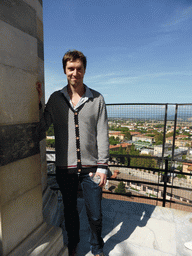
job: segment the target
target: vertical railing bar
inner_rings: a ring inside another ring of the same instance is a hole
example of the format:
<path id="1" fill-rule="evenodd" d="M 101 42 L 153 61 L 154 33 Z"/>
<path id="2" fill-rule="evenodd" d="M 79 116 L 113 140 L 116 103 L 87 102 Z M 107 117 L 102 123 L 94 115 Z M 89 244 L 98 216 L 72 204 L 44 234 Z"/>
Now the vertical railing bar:
<path id="1" fill-rule="evenodd" d="M 163 199 L 163 207 L 165 207 L 166 200 L 166 196 L 167 184 L 167 179 L 168 165 L 168 159 L 165 159 L 165 167 L 164 180 L 164 184 Z"/>
<path id="2" fill-rule="evenodd" d="M 158 178 L 157 191 L 157 200 L 158 198 L 159 200 L 158 194 L 159 196 L 159 177 L 160 175 L 158 171 Z M 156 205 L 158 205 L 158 200 L 156 201 Z M 160 168 L 161 162 L 160 164 L 159 162 L 159 170 Z"/>
<path id="3" fill-rule="evenodd" d="M 172 185 L 171 190 L 171 199 L 172 201 L 173 189 L 173 183 L 175 172 L 175 160 L 174 162 L 174 166 L 172 169 L 172 161 L 171 164 L 171 170 L 170 174 L 171 184 Z M 171 206 L 171 201 L 170 203 L 170 208 Z"/>
<path id="4" fill-rule="evenodd" d="M 162 161 L 160 165 L 162 168 L 163 169 L 164 156 L 165 148 L 166 131 L 167 129 L 167 116 L 168 104 L 165 104 L 165 108 L 164 123 L 164 127 L 163 138 L 162 153 Z M 158 192 L 159 190 L 159 183 L 160 173 L 158 173 Z"/>
<path id="5" fill-rule="evenodd" d="M 165 105 L 165 110 L 164 125 L 164 130 L 163 141 L 162 156 L 162 164 L 163 162 L 164 158 L 164 154 L 165 148 L 164 150 L 165 146 L 165 140 L 166 134 L 167 120 L 167 114 L 168 104 Z M 163 169 L 163 166 L 162 167 Z"/>
<path id="6" fill-rule="evenodd" d="M 174 156 L 175 142 L 176 131 L 177 117 L 178 104 L 176 104 L 175 109 L 175 114 L 174 127 L 173 140 L 172 151 L 171 164 L 172 164 L 173 159 L 174 161 Z"/>
<path id="7" fill-rule="evenodd" d="M 174 158 L 175 146 L 176 134 L 177 120 L 178 104 L 176 104 L 175 107 L 175 113 L 174 126 L 173 141 L 172 150 L 171 165 L 171 169 L 173 164 Z M 171 197 L 172 199 L 173 186 L 171 189 Z M 174 173 L 172 173 L 172 187 L 173 185 L 173 177 Z M 171 170 L 172 172 L 172 169 Z M 171 205 L 171 202 L 170 203 Z"/>

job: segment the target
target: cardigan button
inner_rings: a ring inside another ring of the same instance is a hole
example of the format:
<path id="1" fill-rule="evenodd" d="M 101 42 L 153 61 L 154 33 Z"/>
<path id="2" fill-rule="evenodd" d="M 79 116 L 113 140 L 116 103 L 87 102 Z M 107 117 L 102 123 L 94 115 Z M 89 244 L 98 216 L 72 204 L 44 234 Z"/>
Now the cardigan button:
<path id="1" fill-rule="evenodd" d="M 81 172 L 81 169 L 78 169 L 78 172 Z"/>

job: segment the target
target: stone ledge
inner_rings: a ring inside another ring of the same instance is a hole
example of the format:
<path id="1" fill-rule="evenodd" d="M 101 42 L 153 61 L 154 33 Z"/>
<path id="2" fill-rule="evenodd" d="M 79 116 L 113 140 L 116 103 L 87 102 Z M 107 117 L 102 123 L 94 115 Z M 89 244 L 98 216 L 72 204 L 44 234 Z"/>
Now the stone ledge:
<path id="1" fill-rule="evenodd" d="M 67 247 L 63 245 L 63 238 L 62 231 L 60 228 L 47 225 L 48 224 L 44 223 L 41 226 L 28 237 L 13 251 L 8 254 L 8 256 L 49 256 L 53 255 L 58 256 L 66 256 L 68 255 L 68 251 Z"/>

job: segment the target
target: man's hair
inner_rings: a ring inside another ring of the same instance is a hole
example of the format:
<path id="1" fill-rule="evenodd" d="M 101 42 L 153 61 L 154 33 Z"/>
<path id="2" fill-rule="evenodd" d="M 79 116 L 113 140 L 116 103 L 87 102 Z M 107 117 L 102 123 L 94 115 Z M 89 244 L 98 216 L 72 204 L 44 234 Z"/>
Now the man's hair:
<path id="1" fill-rule="evenodd" d="M 83 63 L 84 68 L 86 71 L 87 60 L 83 53 L 79 51 L 75 50 L 70 50 L 66 52 L 62 60 L 64 72 L 65 72 L 65 68 L 66 68 L 67 61 L 74 61 L 78 59 L 80 59 Z"/>

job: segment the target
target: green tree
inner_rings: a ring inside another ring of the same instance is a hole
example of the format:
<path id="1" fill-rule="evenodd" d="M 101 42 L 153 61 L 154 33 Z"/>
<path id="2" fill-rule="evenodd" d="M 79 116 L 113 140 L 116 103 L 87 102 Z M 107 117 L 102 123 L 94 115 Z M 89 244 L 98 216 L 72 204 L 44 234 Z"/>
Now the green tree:
<path id="1" fill-rule="evenodd" d="M 126 193 L 125 185 L 122 180 L 118 185 L 116 189 L 115 188 L 115 193 L 119 193 L 124 194 Z"/>
<path id="2" fill-rule="evenodd" d="M 154 144 L 157 145 L 162 145 L 164 143 L 162 141 L 158 141 Z"/>
<path id="3" fill-rule="evenodd" d="M 134 144 L 132 144 L 130 151 L 130 155 L 139 155 L 139 150 L 136 150 Z"/>
<path id="4" fill-rule="evenodd" d="M 172 137 L 174 133 L 175 132 L 171 132 L 167 133 L 165 137 L 167 138 L 168 137 Z M 179 130 L 176 130 L 176 135 L 179 135 Z"/>
<path id="5" fill-rule="evenodd" d="M 146 158 L 149 156 L 151 155 L 147 155 L 143 154 L 142 156 L 148 156 L 145 158 L 143 157 L 142 158 L 132 157 L 130 163 L 131 166 L 139 167 L 152 168 L 156 168 L 156 164 L 157 164 L 155 159 L 150 158 Z M 132 144 L 130 152 L 130 155 L 137 156 L 139 156 L 139 150 L 136 150 L 134 145 Z"/>
<path id="6" fill-rule="evenodd" d="M 131 135 L 129 131 L 126 131 L 125 134 L 125 139 L 130 140 L 131 140 Z"/>
<path id="7" fill-rule="evenodd" d="M 46 134 L 48 135 L 46 136 L 54 136 L 54 128 L 52 123 L 48 130 Z"/>
<path id="8" fill-rule="evenodd" d="M 164 124 L 160 124 L 153 126 L 156 128 L 160 128 L 164 127 Z"/>
<path id="9" fill-rule="evenodd" d="M 182 174 L 178 174 L 177 177 L 177 178 L 181 179 L 180 178 L 188 179 L 187 178 L 186 176 Z"/>
<path id="10" fill-rule="evenodd" d="M 115 136 L 111 136 L 110 138 L 109 136 L 109 141 L 110 145 L 114 145 L 119 144 L 119 140 L 120 141 L 118 137 L 116 138 L 113 137 Z"/>
<path id="11" fill-rule="evenodd" d="M 135 156 L 139 155 L 139 150 L 136 150 L 134 145 L 132 144 L 131 148 L 129 153 L 131 153 L 129 154 Z M 132 166 L 138 166 L 138 162 L 139 158 L 131 157 L 130 164 Z"/>
<path id="12" fill-rule="evenodd" d="M 155 135 L 155 144 L 158 145 L 163 144 L 163 134 L 161 133 L 159 133 Z"/>
<path id="13" fill-rule="evenodd" d="M 178 166 L 176 169 L 180 171 L 181 173 L 183 168 L 181 167 L 183 166 Z"/>
<path id="14" fill-rule="evenodd" d="M 55 139 L 46 139 L 46 147 L 56 148 L 55 147 Z"/>
<path id="15" fill-rule="evenodd" d="M 124 151 L 121 145 L 119 148 L 119 152 L 117 153 L 122 154 L 124 153 Z"/>
<path id="16" fill-rule="evenodd" d="M 186 135 L 190 137 L 190 133 L 185 131 L 186 132 L 181 133 L 184 135 Z"/>
<path id="17" fill-rule="evenodd" d="M 187 155 L 186 157 L 186 155 L 182 155 L 182 160 L 186 160 Z"/>

